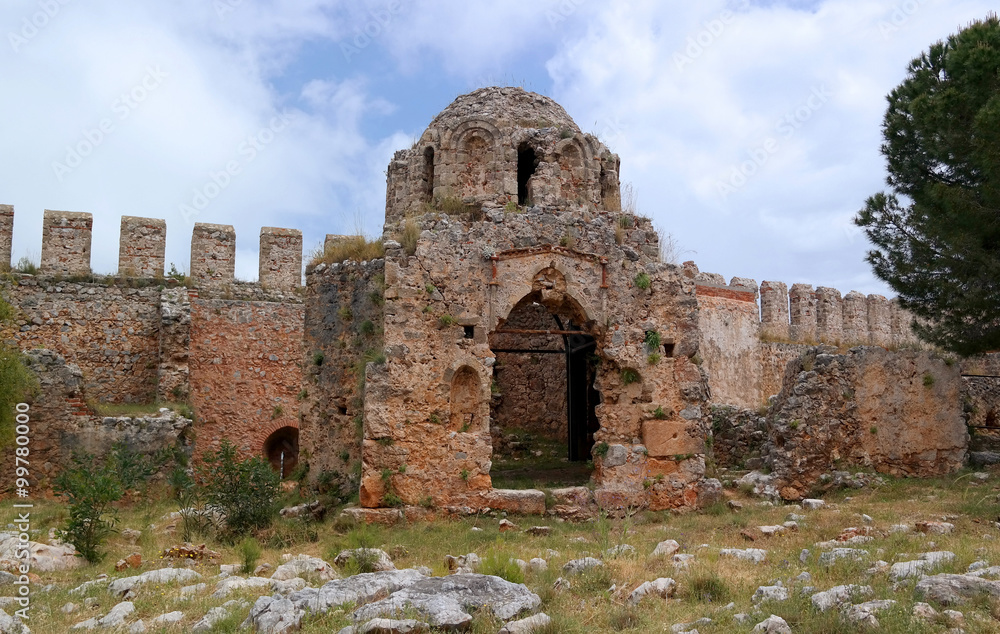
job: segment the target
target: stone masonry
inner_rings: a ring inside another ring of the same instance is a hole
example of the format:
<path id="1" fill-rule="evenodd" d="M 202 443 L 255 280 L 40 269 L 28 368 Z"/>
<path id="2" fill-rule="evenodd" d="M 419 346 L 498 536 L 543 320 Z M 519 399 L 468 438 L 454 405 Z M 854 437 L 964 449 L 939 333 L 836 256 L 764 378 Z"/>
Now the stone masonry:
<path id="1" fill-rule="evenodd" d="M 259 267 L 259 283 L 266 287 L 287 290 L 292 290 L 301 286 L 302 255 L 303 244 L 301 231 L 268 227 L 263 227 L 261 231 L 260 238 Z"/>
<path id="2" fill-rule="evenodd" d="M 121 227 L 119 253 L 119 275 L 146 278 L 162 277 L 164 273 L 166 233 L 166 224 L 164 220 L 126 216 L 121 218 Z"/>
<path id="3" fill-rule="evenodd" d="M 191 263 L 190 270 L 191 276 L 197 286 L 224 286 L 233 282 L 235 273 L 236 237 L 234 228 L 230 225 L 223 225 L 204 223 L 195 223 L 191 244 Z"/>
<path id="4" fill-rule="evenodd" d="M 93 219 L 92 214 L 46 210 L 44 214 L 42 247 L 40 268 L 44 274 L 51 275 L 72 276 L 89 275 L 91 271 L 90 265 Z"/>
<path id="5" fill-rule="evenodd" d="M 11 265 L 14 212 L 13 206 L 9 205 L 0 205 L 0 270 L 5 269 Z"/>

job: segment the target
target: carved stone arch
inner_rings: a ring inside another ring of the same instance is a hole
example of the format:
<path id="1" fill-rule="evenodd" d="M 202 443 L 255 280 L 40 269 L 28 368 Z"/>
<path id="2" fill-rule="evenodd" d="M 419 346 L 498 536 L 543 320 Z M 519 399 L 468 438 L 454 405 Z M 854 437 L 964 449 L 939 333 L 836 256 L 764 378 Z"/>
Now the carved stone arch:
<path id="1" fill-rule="evenodd" d="M 444 378 L 449 387 L 449 405 L 450 409 L 448 425 L 450 431 L 467 432 L 480 432 L 489 429 L 489 384 L 478 360 L 465 359 L 454 362 L 445 373 Z"/>
<path id="2" fill-rule="evenodd" d="M 583 142 L 578 138 L 574 137 L 560 141 L 555 148 L 556 158 L 562 166 L 563 164 L 562 158 L 574 155 L 578 166 L 582 168 L 590 164 L 594 155 L 592 150 L 588 144 Z"/>
<path id="3" fill-rule="evenodd" d="M 484 138 L 488 138 L 492 143 L 491 147 L 495 147 L 496 143 L 502 136 L 500 130 L 495 126 L 487 121 L 475 119 L 471 119 L 463 122 L 451 130 L 446 131 L 441 140 L 441 149 L 446 150 L 459 151 L 467 141 L 467 137 L 471 134 L 477 135 Z"/>
<path id="4" fill-rule="evenodd" d="M 514 308 L 538 290 L 534 287 L 536 278 L 544 271 L 552 269 L 560 274 L 565 282 L 564 294 L 579 307 L 578 312 L 583 323 L 579 325 L 592 324 L 595 331 L 599 329 L 598 321 L 602 313 L 582 291 L 584 282 L 578 279 L 573 264 L 576 260 L 562 254 L 551 254 L 543 260 L 537 261 L 530 268 L 530 276 L 519 278 L 515 284 L 506 284 L 505 292 L 497 297 L 493 320 L 489 325 L 491 330 L 496 328 L 498 323 L 504 320 Z M 599 282 L 600 272 L 595 270 L 595 277 Z M 596 263 L 591 266 L 600 267 Z"/>

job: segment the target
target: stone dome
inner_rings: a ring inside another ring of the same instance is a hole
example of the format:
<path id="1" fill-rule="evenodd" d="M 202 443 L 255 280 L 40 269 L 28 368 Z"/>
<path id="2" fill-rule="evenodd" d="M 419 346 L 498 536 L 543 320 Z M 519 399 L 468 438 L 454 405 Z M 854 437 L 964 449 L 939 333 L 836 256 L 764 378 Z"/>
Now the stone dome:
<path id="1" fill-rule="evenodd" d="M 486 87 L 460 96 L 432 120 L 427 129 L 454 129 L 469 120 L 478 120 L 488 122 L 499 128 L 516 128 L 533 129 L 556 128 L 580 134 L 580 129 L 563 107 L 550 98 L 518 87 Z"/>

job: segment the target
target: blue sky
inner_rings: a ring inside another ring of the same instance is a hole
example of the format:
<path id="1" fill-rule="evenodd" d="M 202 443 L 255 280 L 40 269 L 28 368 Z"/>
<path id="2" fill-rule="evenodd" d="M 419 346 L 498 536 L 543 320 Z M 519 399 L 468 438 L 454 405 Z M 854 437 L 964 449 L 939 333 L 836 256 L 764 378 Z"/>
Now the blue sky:
<path id="1" fill-rule="evenodd" d="M 119 216 L 136 215 L 167 219 L 169 261 L 187 269 L 192 221 L 234 224 L 238 234 L 237 276 L 255 279 L 260 226 L 298 227 L 311 250 L 329 233 L 382 232 L 386 165 L 395 151 L 409 146 L 436 114 L 460 94 L 486 84 L 518 85 L 556 98 L 584 130 L 598 134 L 622 158 L 622 177 L 637 193 L 639 209 L 677 242 L 681 260 L 694 259 L 702 270 L 735 276 L 889 293 L 862 261 L 868 245 L 850 221 L 867 197 L 883 188 L 884 166 L 878 150 L 886 94 L 903 79 L 907 62 L 924 49 L 992 9 L 990 2 L 955 0 L 756 2 L 741 0 L 676 1 L 512 0 L 503 3 L 450 0 L 177 0 L 173 2 L 90 0 L 7 0 L 0 8 L 0 81 L 3 85 L 0 202 L 16 205 L 14 258 L 39 256 L 42 209 L 88 211 L 95 215 L 94 270 L 103 273 L 116 271 Z M 232 164 L 237 175 L 221 175 Z"/>

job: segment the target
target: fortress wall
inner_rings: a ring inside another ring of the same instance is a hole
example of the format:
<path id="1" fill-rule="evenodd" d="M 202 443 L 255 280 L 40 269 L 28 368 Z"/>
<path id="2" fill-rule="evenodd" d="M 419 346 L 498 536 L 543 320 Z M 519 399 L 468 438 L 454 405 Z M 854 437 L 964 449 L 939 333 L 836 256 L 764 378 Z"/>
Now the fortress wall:
<path id="1" fill-rule="evenodd" d="M 119 275 L 146 278 L 163 277 L 165 260 L 166 224 L 164 220 L 126 216 L 122 216 L 121 221 L 119 256 Z"/>
<path id="2" fill-rule="evenodd" d="M 761 334 L 765 339 L 788 340 L 790 336 L 789 329 L 789 301 L 787 285 L 781 282 L 769 282 L 765 281 L 760 284 L 761 322 L 762 326 Z"/>
<path id="3" fill-rule="evenodd" d="M 47 275 L 72 276 L 88 275 L 92 272 L 90 266 L 93 220 L 92 214 L 84 213 L 44 210 L 41 259 L 40 270 Z"/>
<path id="4" fill-rule="evenodd" d="M 301 279 L 303 244 L 302 232 L 297 230 L 266 227 L 261 228 L 259 258 L 259 283 L 266 288 L 293 290 L 301 286 Z"/>
<path id="5" fill-rule="evenodd" d="M 361 449 L 360 422 L 363 415 L 360 372 L 364 372 L 366 350 L 381 351 L 383 346 L 384 260 L 376 260 L 366 263 L 349 262 L 311 267 L 307 270 L 306 281 L 304 341 L 301 363 L 303 367 L 300 439 L 301 456 L 309 462 L 311 480 L 325 473 L 345 492 L 356 492 L 360 481 Z M 375 327 L 370 333 L 366 321 Z"/>
<path id="6" fill-rule="evenodd" d="M 234 228 L 230 225 L 223 225 L 203 223 L 195 223 L 191 243 L 191 254 L 190 275 L 196 286 L 224 286 L 233 282 L 235 274 L 236 237 Z"/>
<path id="7" fill-rule="evenodd" d="M 0 270 L 5 270 L 11 263 L 13 230 L 14 210 L 13 206 L 7 205 L 0 205 Z"/>
<path id="8" fill-rule="evenodd" d="M 855 291 L 851 291 L 844 297 L 843 306 L 843 343 L 847 345 L 856 345 L 868 342 L 868 320 L 867 297 Z"/>
<path id="9" fill-rule="evenodd" d="M 867 308 L 869 343 L 875 346 L 887 347 L 892 345 L 892 336 L 891 313 L 889 300 L 880 295 L 871 294 L 867 298 Z"/>
<path id="10" fill-rule="evenodd" d="M 23 350 L 42 348 L 52 349 L 82 370 L 84 386 L 92 399 L 110 402 L 150 402 L 155 398 L 160 332 L 159 288 L 125 288 L 97 283 L 67 283 L 22 274 L 17 283 L 3 282 L 2 293 L 20 312 L 19 318 L 3 336 Z"/>
<path id="11" fill-rule="evenodd" d="M 197 414 L 197 454 L 217 449 L 222 439 L 228 439 L 245 455 L 259 455 L 268 434 L 285 426 L 298 428 L 298 397 L 302 384 L 301 357 L 304 307 L 301 303 L 214 299 L 200 297 L 198 291 L 190 291 L 190 348 L 188 361 L 191 403 Z"/>
<path id="12" fill-rule="evenodd" d="M 792 341 L 803 343 L 811 343 L 816 341 L 817 331 L 817 297 L 811 285 L 803 284 L 794 284 L 791 289 L 789 295 L 791 324 L 790 329 L 790 337 Z"/>
<path id="13" fill-rule="evenodd" d="M 818 287 L 816 291 L 817 305 L 817 323 L 816 338 L 821 341 L 832 342 L 840 342 L 843 338 L 843 303 L 840 291 L 827 287 Z"/>

